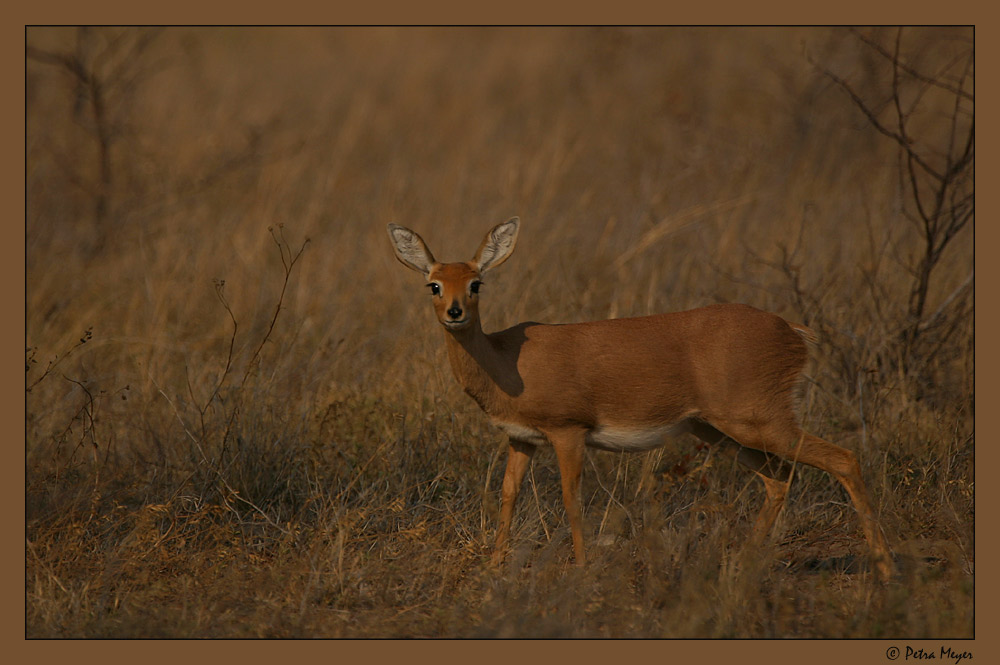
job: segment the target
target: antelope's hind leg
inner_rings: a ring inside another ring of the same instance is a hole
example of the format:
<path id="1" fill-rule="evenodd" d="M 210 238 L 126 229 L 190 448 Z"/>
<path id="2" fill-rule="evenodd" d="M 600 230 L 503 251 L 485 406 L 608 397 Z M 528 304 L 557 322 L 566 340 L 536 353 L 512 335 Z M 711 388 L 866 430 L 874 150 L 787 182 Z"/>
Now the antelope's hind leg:
<path id="1" fill-rule="evenodd" d="M 763 426 L 757 425 L 751 426 L 732 423 L 726 425 L 726 430 L 732 432 L 732 437 L 769 458 L 779 455 L 785 460 L 818 468 L 832 475 L 847 491 L 858 515 L 862 530 L 869 545 L 877 573 L 884 582 L 890 579 L 894 571 L 891 552 L 874 512 L 869 495 L 861 474 L 860 466 L 854 453 L 846 449 L 803 431 L 796 423 L 775 421 Z"/>
<path id="2" fill-rule="evenodd" d="M 763 482 L 766 493 L 764 503 L 755 521 L 749 543 L 754 546 L 762 544 L 770 533 L 773 526 L 784 505 L 792 473 L 792 466 L 781 457 L 751 448 L 745 447 L 731 437 L 707 423 L 695 420 L 689 422 L 690 431 L 705 442 L 719 447 L 722 452 L 753 472 Z"/>
<path id="3" fill-rule="evenodd" d="M 798 462 L 819 468 L 833 475 L 847 491 L 851 498 L 859 518 L 862 530 L 869 544 L 876 569 L 882 581 L 888 581 L 894 573 L 894 565 L 890 548 L 873 509 L 867 488 L 862 478 L 860 466 L 853 452 L 800 430 L 796 437 L 797 445 L 794 454 Z"/>

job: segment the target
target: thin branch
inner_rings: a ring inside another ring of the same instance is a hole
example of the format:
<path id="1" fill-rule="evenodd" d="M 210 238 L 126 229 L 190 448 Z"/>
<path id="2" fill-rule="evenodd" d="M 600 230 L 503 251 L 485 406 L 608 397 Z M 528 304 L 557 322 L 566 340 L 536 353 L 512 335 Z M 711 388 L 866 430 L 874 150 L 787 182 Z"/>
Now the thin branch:
<path id="1" fill-rule="evenodd" d="M 238 323 L 224 293 L 225 280 L 217 279 L 214 284 L 216 294 L 229 316 L 233 326 L 232 334 L 231 334 L 225 367 L 211 394 L 200 410 L 200 414 L 202 429 L 202 436 L 205 437 L 206 426 L 205 425 L 205 415 L 209 407 L 219 393 L 227 378 L 230 372 L 234 355 L 234 351 L 238 328 Z"/>
<path id="2" fill-rule="evenodd" d="M 914 68 L 908 65 L 900 60 L 898 63 L 905 73 L 915 79 L 936 87 L 943 89 L 969 101 L 974 101 L 974 96 L 970 93 L 966 92 L 962 87 L 955 87 L 940 79 L 927 77 Z M 894 56 L 885 49 L 877 42 L 854 28 L 850 30 L 860 40 L 886 59 L 892 62 Z"/>
<path id="3" fill-rule="evenodd" d="M 922 331 L 926 330 L 935 326 L 943 315 L 946 309 L 958 298 L 962 296 L 971 289 L 974 279 L 974 271 L 970 270 L 966 278 L 941 304 L 934 313 L 923 322 L 920 327 Z"/>
<path id="4" fill-rule="evenodd" d="M 283 301 L 292 271 L 310 241 L 307 236 L 297 252 L 293 257 L 283 235 L 283 224 L 278 224 L 278 235 L 276 235 L 273 227 L 268 228 L 275 243 L 278 247 L 284 269 L 284 278 L 276 306 L 267 330 L 251 357 L 241 383 L 245 384 L 263 348 L 269 339 L 273 330 L 282 307 Z M 288 260 L 286 261 L 285 252 L 288 251 Z"/>
<path id="5" fill-rule="evenodd" d="M 57 366 L 77 349 L 92 339 L 93 326 L 86 329 L 77 343 L 50 361 L 45 370 L 33 383 L 26 387 L 26 392 L 30 393 L 34 387 L 35 387 L 51 373 Z M 33 357 L 27 365 L 26 370 L 31 368 L 29 367 L 33 361 Z"/>
<path id="6" fill-rule="evenodd" d="M 912 146 L 907 142 L 906 138 L 885 127 L 863 100 L 854 90 L 847 81 L 827 70 L 821 69 L 822 73 L 850 96 L 855 105 L 865 116 L 876 130 L 895 141 L 930 175 L 938 180 L 943 180 L 942 176 L 913 151 Z"/>

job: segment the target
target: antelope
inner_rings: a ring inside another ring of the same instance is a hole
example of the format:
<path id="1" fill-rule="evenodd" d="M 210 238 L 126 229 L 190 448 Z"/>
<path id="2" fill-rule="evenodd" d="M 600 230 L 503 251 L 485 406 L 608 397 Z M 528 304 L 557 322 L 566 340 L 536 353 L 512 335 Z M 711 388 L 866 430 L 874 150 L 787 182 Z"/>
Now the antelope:
<path id="1" fill-rule="evenodd" d="M 756 474 L 764 484 L 765 502 L 752 528 L 750 543 L 760 544 L 771 529 L 785 501 L 794 463 L 810 465 L 832 474 L 850 494 L 879 576 L 887 580 L 893 572 L 891 553 L 874 513 L 856 456 L 850 451 L 803 431 L 796 416 L 797 391 L 808 355 L 805 341 L 816 341 L 812 330 L 746 304 L 718 304 L 675 313 L 557 325 L 525 322 L 495 333 L 483 333 L 478 312 L 483 276 L 506 261 L 515 247 L 520 221 L 515 217 L 490 229 L 470 262 L 439 263 L 418 233 L 390 222 L 387 228 L 397 260 L 425 276 L 438 322 L 442 325 L 452 372 L 462 388 L 509 438 L 493 563 L 502 564 L 508 544 L 512 518 L 522 480 L 537 447 L 551 444 L 558 461 L 564 506 L 570 524 L 575 563 L 586 563 L 580 491 L 585 448 L 639 452 L 663 445 L 665 436 L 688 432 L 720 449 Z"/>

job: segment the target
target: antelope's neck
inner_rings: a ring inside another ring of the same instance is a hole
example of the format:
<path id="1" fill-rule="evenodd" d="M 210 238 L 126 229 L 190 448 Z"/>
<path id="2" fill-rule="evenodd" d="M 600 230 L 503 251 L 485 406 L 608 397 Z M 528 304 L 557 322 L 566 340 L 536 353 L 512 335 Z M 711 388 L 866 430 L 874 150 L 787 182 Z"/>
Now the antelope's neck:
<path id="1" fill-rule="evenodd" d="M 495 416 L 500 414 L 506 401 L 503 386 L 506 382 L 503 377 L 509 375 L 502 356 L 482 330 L 479 321 L 474 321 L 469 329 L 456 332 L 444 331 L 450 363 L 455 377 L 463 388 L 488 415 Z"/>

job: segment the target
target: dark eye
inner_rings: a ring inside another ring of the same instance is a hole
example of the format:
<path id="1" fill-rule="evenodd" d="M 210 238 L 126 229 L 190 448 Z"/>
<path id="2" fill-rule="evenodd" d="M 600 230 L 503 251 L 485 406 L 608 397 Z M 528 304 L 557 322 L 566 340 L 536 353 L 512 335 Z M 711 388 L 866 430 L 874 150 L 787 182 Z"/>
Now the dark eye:
<path id="1" fill-rule="evenodd" d="M 433 282 L 426 285 L 431 289 L 431 294 L 438 297 L 441 293 L 441 288 L 439 284 Z"/>
<path id="2" fill-rule="evenodd" d="M 473 294 L 478 294 L 481 286 L 482 286 L 482 282 L 478 281 L 474 281 L 470 283 L 470 292 Z"/>

